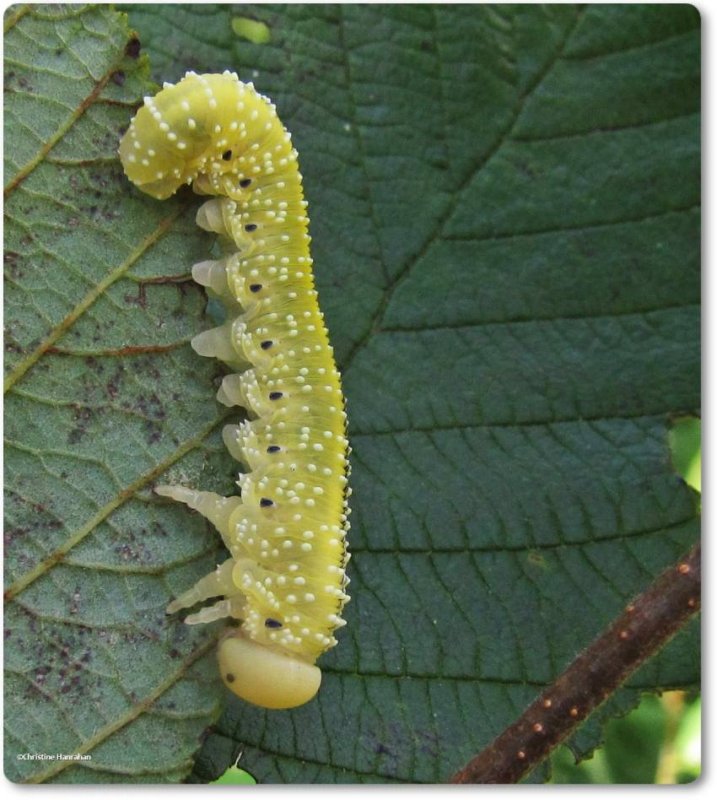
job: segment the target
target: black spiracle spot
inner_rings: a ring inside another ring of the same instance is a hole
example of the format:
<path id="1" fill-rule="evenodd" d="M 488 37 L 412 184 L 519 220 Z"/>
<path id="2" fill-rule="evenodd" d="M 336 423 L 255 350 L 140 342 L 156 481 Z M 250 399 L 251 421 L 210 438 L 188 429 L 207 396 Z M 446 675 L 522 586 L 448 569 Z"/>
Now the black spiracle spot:
<path id="1" fill-rule="evenodd" d="M 227 161 L 231 160 L 232 156 L 232 151 L 230 150 L 226 150 L 222 155 L 222 160 Z"/>
<path id="2" fill-rule="evenodd" d="M 269 394 L 269 399 L 273 401 L 276 400 L 280 399 L 284 396 L 282 392 L 274 391 Z"/>
<path id="3" fill-rule="evenodd" d="M 276 453 L 280 451 L 281 450 L 280 446 L 276 445 L 271 445 L 267 447 L 267 452 L 270 453 Z"/>
<path id="4" fill-rule="evenodd" d="M 251 284 L 249 288 L 251 292 L 255 293 L 259 292 L 262 288 L 262 284 Z"/>
<path id="5" fill-rule="evenodd" d="M 235 676 L 231 673 L 226 673 L 225 678 L 228 683 L 233 683 L 235 680 Z"/>
<path id="6" fill-rule="evenodd" d="M 241 188 L 248 188 L 251 184 L 253 179 L 249 178 L 244 178 L 239 181 L 239 184 Z"/>
<path id="7" fill-rule="evenodd" d="M 263 507 L 270 507 L 274 505 L 274 501 L 269 498 L 261 498 L 260 501 L 260 506 Z"/>
<path id="8" fill-rule="evenodd" d="M 244 226 L 245 231 L 248 232 L 252 232 L 256 231 L 257 227 L 257 225 L 253 223 L 249 223 Z"/>
<path id="9" fill-rule="evenodd" d="M 265 621 L 265 627 L 268 628 L 277 629 L 283 627 L 282 623 L 278 620 L 271 618 L 267 618 Z"/>

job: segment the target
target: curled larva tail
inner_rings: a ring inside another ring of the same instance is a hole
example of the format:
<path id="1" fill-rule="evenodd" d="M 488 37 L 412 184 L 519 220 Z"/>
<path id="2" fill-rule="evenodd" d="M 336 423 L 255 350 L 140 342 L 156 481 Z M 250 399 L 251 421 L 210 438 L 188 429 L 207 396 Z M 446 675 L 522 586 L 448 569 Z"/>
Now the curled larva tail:
<path id="1" fill-rule="evenodd" d="M 221 676 L 226 686 L 240 698 L 256 705 L 273 709 L 285 709 L 303 705 L 315 696 L 321 683 L 321 672 L 318 667 L 298 658 L 284 654 L 247 638 L 240 633 L 226 635 L 219 645 L 218 657 Z"/>

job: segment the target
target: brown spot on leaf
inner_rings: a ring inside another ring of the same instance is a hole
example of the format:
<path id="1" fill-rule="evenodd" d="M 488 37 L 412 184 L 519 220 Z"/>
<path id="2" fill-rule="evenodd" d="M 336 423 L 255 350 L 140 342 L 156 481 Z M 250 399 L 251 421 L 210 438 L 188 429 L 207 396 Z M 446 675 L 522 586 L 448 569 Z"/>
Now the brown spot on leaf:
<path id="1" fill-rule="evenodd" d="M 134 36 L 127 43 L 125 47 L 125 53 L 129 58 L 135 59 L 139 56 L 141 48 L 141 43 L 138 37 Z"/>

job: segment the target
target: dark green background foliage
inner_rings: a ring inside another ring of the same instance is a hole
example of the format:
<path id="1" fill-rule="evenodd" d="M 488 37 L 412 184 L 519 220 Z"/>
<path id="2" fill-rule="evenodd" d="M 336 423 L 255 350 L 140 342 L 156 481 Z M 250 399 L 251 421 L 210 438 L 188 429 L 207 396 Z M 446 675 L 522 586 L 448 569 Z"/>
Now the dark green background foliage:
<path id="1" fill-rule="evenodd" d="M 177 781 L 188 774 L 204 728 L 225 709 L 203 746 L 191 780 L 216 778 L 243 749 L 241 765 L 261 782 L 443 781 L 516 716 L 621 609 L 698 537 L 696 496 L 674 473 L 666 447 L 670 417 L 699 406 L 699 16 L 690 6 L 160 6 L 128 7 L 145 55 L 138 60 L 124 21 L 108 8 L 11 8 L 6 18 L 5 174 L 6 178 L 6 559 L 6 773 L 12 780 Z M 178 80 L 186 70 L 217 71 L 232 68 L 273 99 L 298 148 L 310 210 L 317 284 L 345 383 L 354 453 L 351 594 L 339 646 L 322 659 L 325 682 L 317 700 L 293 712 L 264 712 L 227 697 L 214 672 L 213 640 L 221 627 L 190 628 L 163 613 L 167 601 L 221 559 L 217 537 L 195 515 L 150 493 L 158 478 L 230 493 L 236 467 L 220 445 L 221 411 L 213 397 L 221 367 L 192 353 L 187 340 L 209 325 L 200 288 L 182 279 L 212 245 L 192 220 L 199 201 L 187 191 L 163 204 L 142 196 L 125 181 L 114 151 L 133 111 L 154 80 Z M 632 706 L 640 689 L 699 685 L 698 627 L 692 624 L 612 698 L 601 717 Z M 232 31 L 236 15 L 260 19 L 270 28 L 270 42 L 254 45 Z M 23 753 L 91 753 L 84 764 L 16 760 Z M 594 717 L 571 743 L 583 753 L 597 743 L 601 725 Z"/>

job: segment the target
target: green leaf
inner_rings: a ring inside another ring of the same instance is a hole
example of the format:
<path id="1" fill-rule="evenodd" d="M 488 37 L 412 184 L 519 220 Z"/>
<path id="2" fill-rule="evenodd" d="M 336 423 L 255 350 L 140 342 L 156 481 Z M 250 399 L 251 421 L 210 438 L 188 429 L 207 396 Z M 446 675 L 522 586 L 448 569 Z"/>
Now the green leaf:
<path id="1" fill-rule="evenodd" d="M 216 366 L 197 362 L 186 345 L 205 302 L 193 284 L 151 283 L 152 278 L 181 275 L 187 268 L 172 252 L 192 252 L 193 223 L 181 203 L 169 208 L 139 201 L 129 192 L 116 156 L 117 141 L 147 83 L 147 60 L 133 58 L 132 34 L 121 16 L 106 8 L 13 7 L 5 17 L 5 369 L 5 773 L 12 781 L 178 781 L 189 771 L 202 729 L 217 715 L 219 694 L 214 678 L 213 631 L 194 631 L 163 614 L 166 601 L 214 561 L 217 545 L 214 535 L 175 508 L 158 504 L 147 492 L 153 481 L 181 458 L 182 474 L 197 474 L 217 447 L 215 405 L 201 407 Z M 177 406 L 178 385 L 194 411 Z M 57 756 L 88 756 L 89 760 L 60 760 Z M 195 377 L 202 391 L 198 399 L 191 388 Z"/>
<path id="2" fill-rule="evenodd" d="M 223 420 L 213 397 L 217 365 L 192 355 L 186 340 L 203 327 L 203 298 L 193 284 L 176 283 L 212 244 L 191 222 L 198 201 L 188 193 L 161 204 L 142 197 L 124 182 L 112 152 L 143 88 L 141 71 L 123 65 L 124 86 L 106 83 L 112 101 L 91 103 L 67 130 L 49 119 L 59 90 L 33 93 L 17 83 L 18 107 L 5 103 L 10 180 L 39 152 L 29 144 L 28 120 L 64 134 L 6 198 L 6 264 L 7 367 L 14 381 L 6 398 L 7 587 L 19 586 L 6 608 L 7 775 L 77 781 L 177 779 L 219 697 L 226 710 L 203 746 L 192 780 L 216 779 L 243 749 L 241 766 L 260 782 L 443 781 L 510 722 L 625 605 L 698 537 L 697 499 L 670 465 L 667 436 L 671 415 L 694 412 L 699 406 L 699 16 L 690 6 L 243 6 L 240 15 L 267 25 L 270 41 L 253 44 L 232 31 L 232 6 L 140 6 L 128 11 L 158 80 L 176 80 L 187 70 L 235 70 L 273 100 L 299 151 L 310 211 L 317 284 L 345 383 L 353 449 L 352 598 L 338 647 L 321 660 L 325 679 L 317 701 L 291 712 L 263 712 L 226 697 L 216 685 L 208 631 L 190 629 L 162 615 L 165 602 L 217 559 L 217 537 L 186 511 L 153 499 L 148 490 L 166 468 L 171 480 L 230 493 L 234 466 L 215 435 Z M 595 747 L 603 720 L 634 705 L 640 690 L 699 684 L 698 627 L 692 624 L 588 721 L 571 744 L 578 753 Z M 28 42 L 60 24 L 33 10 L 6 34 L 6 59 L 28 62 Z M 75 752 L 84 745 L 94 760 L 47 775 L 48 765 L 14 760 L 21 751 Z M 127 33 L 107 9 L 73 10 L 62 24 L 91 18 L 122 29 L 114 54 L 121 53 Z M 98 79 L 96 73 L 68 109 L 79 109 Z M 66 666 L 81 663 L 79 686 Z"/>
<path id="3" fill-rule="evenodd" d="M 671 784 L 691 782 L 700 776 L 700 698 L 691 699 L 680 692 L 667 692 L 660 697 L 646 695 L 638 706 L 625 717 L 611 720 L 605 730 L 605 744 L 588 760 L 576 765 L 567 748 L 559 748 L 551 760 L 553 768 L 551 782 L 564 784 L 569 783 Z"/>

